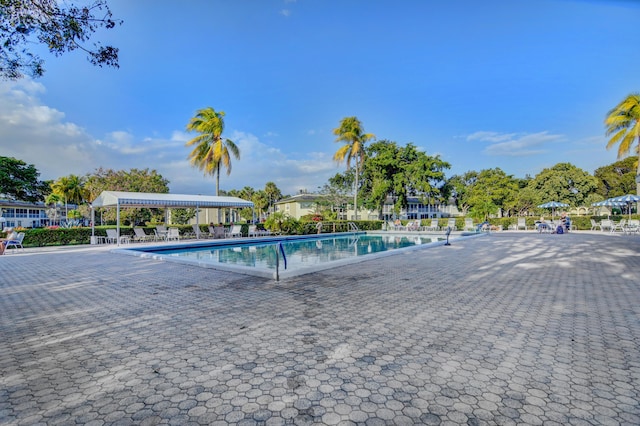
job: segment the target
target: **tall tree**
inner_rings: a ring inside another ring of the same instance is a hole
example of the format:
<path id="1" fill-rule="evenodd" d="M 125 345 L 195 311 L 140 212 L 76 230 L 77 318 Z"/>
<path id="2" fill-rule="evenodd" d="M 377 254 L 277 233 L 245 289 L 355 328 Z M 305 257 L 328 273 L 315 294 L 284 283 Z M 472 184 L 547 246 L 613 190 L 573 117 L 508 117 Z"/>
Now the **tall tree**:
<path id="1" fill-rule="evenodd" d="M 235 143 L 229 139 L 221 137 L 224 130 L 224 119 L 225 113 L 222 111 L 216 112 L 211 106 L 203 109 L 198 110 L 196 114 L 190 121 L 187 126 L 188 131 L 200 133 L 199 135 L 190 140 L 186 144 L 187 147 L 194 147 L 188 157 L 192 165 L 203 171 L 205 174 L 216 175 L 216 195 L 219 195 L 220 187 L 219 189 L 220 171 L 221 167 L 225 168 L 228 176 L 232 171 L 231 156 L 239 160 L 240 158 L 240 153 L 239 149 Z"/>
<path id="2" fill-rule="evenodd" d="M 597 179 L 585 171 L 569 163 L 558 163 L 552 167 L 544 169 L 533 178 L 529 183 L 528 187 L 539 193 L 544 194 L 546 198 L 542 201 L 554 201 L 563 202 L 575 207 L 584 205 L 585 201 L 589 194 L 596 192 L 598 185 Z"/>
<path id="3" fill-rule="evenodd" d="M 264 211 L 268 208 L 269 204 L 269 200 L 267 195 L 264 190 L 259 190 L 254 192 L 250 200 L 254 203 L 254 206 L 257 210 L 258 217 L 261 218 Z"/>
<path id="4" fill-rule="evenodd" d="M 437 156 L 430 156 L 419 150 L 411 143 L 401 147 L 394 142 L 384 140 L 375 142 L 368 147 L 363 169 L 362 191 L 365 195 L 365 206 L 377 209 L 380 217 L 387 197 L 392 197 L 394 201 L 394 209 L 397 213 L 402 208 L 408 206 L 408 196 L 414 196 L 420 198 L 425 204 L 431 201 L 439 200 L 443 197 L 445 189 L 445 179 L 443 170 L 450 167 L 448 163 L 444 162 Z"/>
<path id="5" fill-rule="evenodd" d="M 79 6 L 59 0 L 0 0 L 0 78 L 9 79 L 18 79 L 23 77 L 25 73 L 33 77 L 39 77 L 44 73 L 43 60 L 28 49 L 36 40 L 56 56 L 78 49 L 85 51 L 91 64 L 118 68 L 118 49 L 111 46 L 102 46 L 96 42 L 93 49 L 84 46 L 98 28 L 112 29 L 123 21 L 112 19 L 112 14 L 105 0 L 96 0 L 88 6 Z"/>
<path id="6" fill-rule="evenodd" d="M 598 192 L 604 199 L 631 193 L 636 189 L 636 183 L 635 181 L 638 156 L 631 156 L 624 159 L 599 168 L 594 171 L 594 176 L 598 181 Z"/>
<path id="7" fill-rule="evenodd" d="M 45 196 L 49 194 L 48 182 L 43 182 L 38 179 L 40 174 L 34 165 L 27 165 L 24 161 L 11 157 L 4 157 L 0 156 L 0 196 L 13 200 L 27 201 L 30 202 L 43 201 Z"/>
<path id="8" fill-rule="evenodd" d="M 607 144 L 607 150 L 618 144 L 618 160 L 629 154 L 634 143 L 636 144 L 636 153 L 640 148 L 640 93 L 632 93 L 625 98 L 615 107 L 610 111 L 605 119 L 606 135 L 611 137 Z M 638 162 L 636 173 L 636 193 L 640 196 L 640 162 Z"/>
<path id="9" fill-rule="evenodd" d="M 90 194 L 88 199 L 93 200 L 99 196 L 101 192 L 106 190 L 117 191 L 140 192 L 169 193 L 169 181 L 159 174 L 156 170 L 142 169 L 116 170 L 99 168 L 94 172 L 86 176 L 86 182 L 85 186 Z M 122 221 L 136 224 L 156 220 L 162 220 L 164 213 L 164 209 L 133 208 L 121 210 L 120 215 Z M 106 209 L 98 211 L 102 220 L 110 221 L 114 221 L 116 216 L 116 209 Z"/>
<path id="10" fill-rule="evenodd" d="M 70 202 L 78 205 L 87 200 L 89 193 L 85 187 L 85 183 L 86 179 L 72 174 L 68 176 L 60 178 L 51 184 L 52 192 L 65 200 L 65 216 L 68 220 L 68 203 Z"/>
<path id="11" fill-rule="evenodd" d="M 347 169 L 349 169 L 353 159 L 355 165 L 354 205 L 355 219 L 358 220 L 358 209 L 357 205 L 358 191 L 358 179 L 365 155 L 365 144 L 370 140 L 374 139 L 376 136 L 370 133 L 365 133 L 361 122 L 355 117 L 347 117 L 341 120 L 339 127 L 333 130 L 334 135 L 338 136 L 335 141 L 345 143 L 334 155 L 334 160 L 341 162 L 346 161 Z"/>
<path id="12" fill-rule="evenodd" d="M 269 204 L 268 208 L 272 207 L 274 203 L 282 199 L 282 194 L 280 190 L 274 182 L 270 181 L 265 184 L 265 188 L 264 190 L 269 200 Z"/>

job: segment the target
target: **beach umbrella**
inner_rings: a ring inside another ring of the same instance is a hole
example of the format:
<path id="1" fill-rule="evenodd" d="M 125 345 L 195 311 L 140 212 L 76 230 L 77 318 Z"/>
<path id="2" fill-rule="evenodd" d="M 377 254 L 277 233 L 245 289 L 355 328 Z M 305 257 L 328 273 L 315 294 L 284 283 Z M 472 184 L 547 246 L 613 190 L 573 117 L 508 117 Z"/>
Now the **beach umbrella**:
<path id="1" fill-rule="evenodd" d="M 611 200 L 622 203 L 627 205 L 629 213 L 629 219 L 631 216 L 631 204 L 640 201 L 640 196 L 632 194 L 628 194 L 623 196 L 615 197 L 611 198 Z"/>
<path id="2" fill-rule="evenodd" d="M 555 208 L 560 207 L 568 207 L 568 204 L 555 201 L 551 201 L 537 206 L 539 208 L 548 208 L 552 209 L 552 218 L 555 214 Z"/>
<path id="3" fill-rule="evenodd" d="M 625 205 L 625 203 L 623 202 L 614 201 L 614 200 L 615 199 L 611 198 L 609 199 L 603 200 L 592 204 L 593 207 L 620 207 Z"/>

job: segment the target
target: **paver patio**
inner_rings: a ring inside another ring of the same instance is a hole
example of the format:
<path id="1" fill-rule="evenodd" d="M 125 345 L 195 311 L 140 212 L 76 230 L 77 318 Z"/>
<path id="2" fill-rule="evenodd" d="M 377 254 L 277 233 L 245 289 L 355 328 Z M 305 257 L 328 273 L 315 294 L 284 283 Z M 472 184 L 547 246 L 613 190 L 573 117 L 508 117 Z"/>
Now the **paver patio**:
<path id="1" fill-rule="evenodd" d="M 259 278 L 109 253 L 99 249 L 16 254 L 0 256 L 0 424 L 141 424 L 374 424 L 640 424 L 640 238 L 578 232 L 565 235 L 505 232 L 330 270 L 277 282 Z"/>

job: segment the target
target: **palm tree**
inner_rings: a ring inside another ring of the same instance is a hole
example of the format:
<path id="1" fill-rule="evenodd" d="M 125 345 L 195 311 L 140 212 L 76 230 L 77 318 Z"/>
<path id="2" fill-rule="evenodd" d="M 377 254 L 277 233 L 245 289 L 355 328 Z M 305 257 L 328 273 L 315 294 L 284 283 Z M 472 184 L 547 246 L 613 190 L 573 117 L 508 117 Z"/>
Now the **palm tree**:
<path id="1" fill-rule="evenodd" d="M 55 225 L 58 220 L 58 211 L 59 213 L 58 205 L 62 204 L 64 198 L 58 194 L 51 192 L 45 199 L 45 204 L 52 206 L 47 212 L 47 217 L 54 217 L 50 225 Z"/>
<path id="2" fill-rule="evenodd" d="M 68 212 L 68 204 L 69 202 L 77 204 L 84 202 L 88 195 L 88 191 L 84 188 L 85 182 L 84 178 L 72 174 L 68 176 L 59 178 L 59 179 L 51 184 L 52 192 L 65 200 L 65 218 L 67 218 Z"/>
<path id="3" fill-rule="evenodd" d="M 282 194 L 280 190 L 274 182 L 270 181 L 265 184 L 265 188 L 264 190 L 267 195 L 269 202 L 269 206 L 266 208 L 269 209 L 273 204 L 274 203 L 282 198 Z"/>
<path id="4" fill-rule="evenodd" d="M 605 120 L 606 132 L 607 136 L 613 135 L 607 145 L 607 150 L 618 144 L 618 159 L 628 155 L 635 141 L 637 141 L 636 152 L 640 146 L 640 93 L 631 93 L 614 108 L 609 112 Z M 638 195 L 640 195 L 640 160 L 638 163 L 636 177 L 636 190 Z"/>
<path id="5" fill-rule="evenodd" d="M 376 135 L 365 133 L 361 122 L 355 117 L 347 117 L 341 120 L 339 127 L 333 130 L 333 134 L 337 136 L 336 141 L 345 143 L 334 155 L 334 160 L 341 162 L 346 161 L 348 171 L 350 169 L 351 161 L 354 160 L 355 164 L 355 183 L 354 202 L 355 220 L 358 219 L 357 199 L 358 193 L 358 179 L 361 168 L 364 161 L 365 153 L 364 145 L 370 140 L 375 138 Z"/>
<path id="6" fill-rule="evenodd" d="M 216 195 L 219 195 L 219 188 L 220 172 L 221 166 L 225 168 L 228 176 L 231 172 L 231 154 L 236 159 L 240 159 L 240 151 L 233 141 L 222 137 L 224 126 L 224 118 L 225 113 L 222 111 L 216 112 L 211 106 L 197 111 L 195 116 L 190 121 L 187 126 L 187 130 L 201 133 L 186 143 L 187 147 L 195 146 L 188 157 L 192 165 L 199 168 L 207 174 L 216 176 Z"/>

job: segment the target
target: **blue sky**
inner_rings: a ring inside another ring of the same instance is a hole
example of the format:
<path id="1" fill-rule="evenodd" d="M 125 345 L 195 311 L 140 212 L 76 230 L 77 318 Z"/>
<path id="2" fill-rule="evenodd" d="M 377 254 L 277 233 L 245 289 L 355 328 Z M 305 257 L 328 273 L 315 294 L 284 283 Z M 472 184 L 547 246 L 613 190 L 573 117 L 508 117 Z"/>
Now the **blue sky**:
<path id="1" fill-rule="evenodd" d="M 225 136 L 238 143 L 242 158 L 233 162 L 231 176 L 221 175 L 221 189 L 262 188 L 267 181 L 274 181 L 285 194 L 315 190 L 343 168 L 331 159 L 338 146 L 332 131 L 345 116 L 358 116 L 367 132 L 402 145 L 411 142 L 431 155 L 438 155 L 452 165 L 446 176 L 497 167 L 517 177 L 532 176 L 559 162 L 570 162 L 589 172 L 616 161 L 616 150 L 607 151 L 603 122 L 606 112 L 631 92 L 640 91 L 640 60 L 637 25 L 640 14 L 640 2 L 620 0 L 398 0 L 256 0 L 228 1 L 108 0 L 114 16 L 124 20 L 123 26 L 99 33 L 95 39 L 120 48 L 120 69 L 101 69 L 90 65 L 80 51 L 55 58 L 44 52 L 46 72 L 43 78 L 0 83 L 0 155 L 15 157 L 36 165 L 44 179 L 91 172 L 100 167 L 119 169 L 151 168 L 170 180 L 170 192 L 214 194 L 215 180 L 188 165 L 186 124 L 198 109 L 210 106 L 226 112 Z"/>

